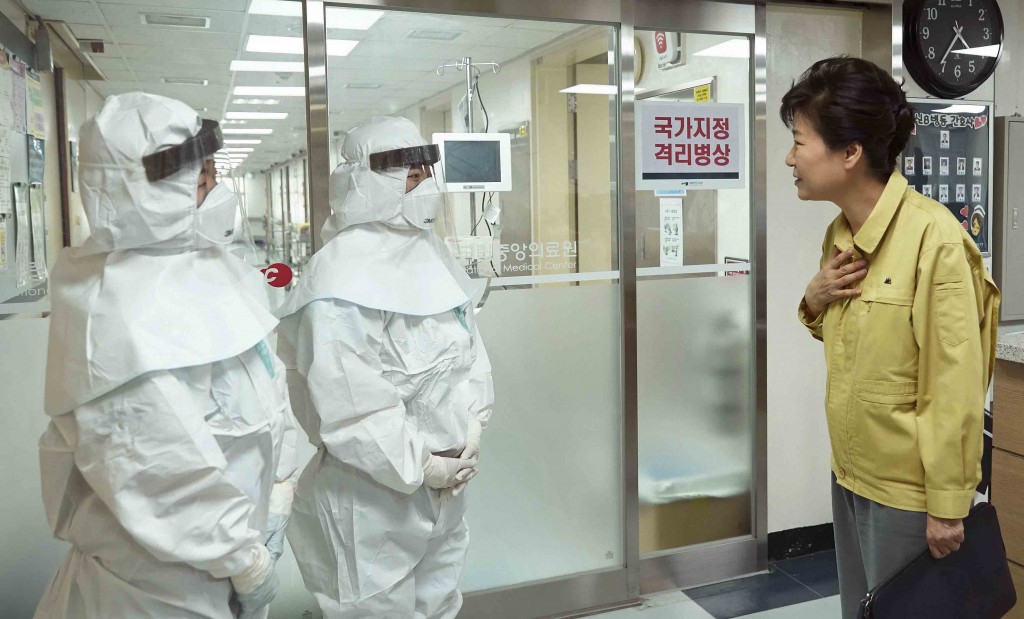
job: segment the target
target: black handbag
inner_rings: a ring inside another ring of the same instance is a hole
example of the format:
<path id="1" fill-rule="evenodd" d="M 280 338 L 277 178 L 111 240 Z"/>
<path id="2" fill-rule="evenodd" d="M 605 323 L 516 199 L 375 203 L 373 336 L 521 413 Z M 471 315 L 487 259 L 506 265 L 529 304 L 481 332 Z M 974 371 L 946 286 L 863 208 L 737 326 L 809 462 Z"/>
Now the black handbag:
<path id="1" fill-rule="evenodd" d="M 964 520 L 965 540 L 959 550 L 942 559 L 935 560 L 927 550 L 907 565 L 871 590 L 861 603 L 859 617 L 864 619 L 995 619 L 1003 617 L 1015 604 L 1017 599 L 1011 577 L 995 508 L 991 504 L 982 503 L 975 506 Z"/>

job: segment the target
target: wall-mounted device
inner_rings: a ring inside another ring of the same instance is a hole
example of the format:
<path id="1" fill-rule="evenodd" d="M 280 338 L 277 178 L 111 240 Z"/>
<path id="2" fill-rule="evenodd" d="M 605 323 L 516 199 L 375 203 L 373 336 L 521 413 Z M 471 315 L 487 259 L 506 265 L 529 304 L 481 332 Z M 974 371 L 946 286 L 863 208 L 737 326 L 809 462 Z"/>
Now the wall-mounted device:
<path id="1" fill-rule="evenodd" d="M 511 150 L 510 135 L 506 133 L 434 133 L 431 141 L 439 147 L 447 192 L 500 192 L 511 191 Z"/>

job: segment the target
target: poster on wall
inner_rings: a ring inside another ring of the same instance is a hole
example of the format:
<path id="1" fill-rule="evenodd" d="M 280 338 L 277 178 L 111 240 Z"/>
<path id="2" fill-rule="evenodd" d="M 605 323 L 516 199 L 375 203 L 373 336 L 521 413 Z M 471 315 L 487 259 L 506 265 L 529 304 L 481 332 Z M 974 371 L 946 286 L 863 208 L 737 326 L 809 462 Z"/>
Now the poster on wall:
<path id="1" fill-rule="evenodd" d="M 41 139 L 46 139 L 46 114 L 41 83 L 39 74 L 29 69 L 26 73 L 27 114 L 28 126 L 28 133 L 37 138 Z"/>
<path id="2" fill-rule="evenodd" d="M 674 188 L 705 189 L 744 188 L 745 174 L 743 169 L 744 127 L 742 104 L 702 103 L 667 101 L 641 101 L 636 103 L 637 135 L 636 161 L 637 173 L 637 189 L 650 190 Z"/>
<path id="3" fill-rule="evenodd" d="M 26 124 L 27 120 L 26 105 L 26 85 L 25 81 L 26 65 L 16 58 L 12 58 L 10 64 L 12 83 L 12 90 L 10 100 L 10 105 L 12 112 L 14 130 L 20 133 L 26 133 Z"/>
<path id="4" fill-rule="evenodd" d="M 45 141 L 28 135 L 28 179 L 30 183 L 41 183 L 44 181 L 45 167 Z"/>
<path id="5" fill-rule="evenodd" d="M 990 243 L 991 157 L 992 145 L 991 106 L 985 102 L 947 101 L 931 99 L 907 99 L 914 106 L 916 126 L 901 155 L 900 168 L 912 188 L 944 204 L 968 232 L 982 253 L 987 255 L 991 252 Z"/>
<path id="6" fill-rule="evenodd" d="M 29 187 L 29 202 L 32 231 L 32 258 L 33 272 L 37 282 L 48 278 L 47 271 L 45 249 L 46 232 L 45 227 L 45 203 L 43 187 L 41 183 L 31 183 Z"/>

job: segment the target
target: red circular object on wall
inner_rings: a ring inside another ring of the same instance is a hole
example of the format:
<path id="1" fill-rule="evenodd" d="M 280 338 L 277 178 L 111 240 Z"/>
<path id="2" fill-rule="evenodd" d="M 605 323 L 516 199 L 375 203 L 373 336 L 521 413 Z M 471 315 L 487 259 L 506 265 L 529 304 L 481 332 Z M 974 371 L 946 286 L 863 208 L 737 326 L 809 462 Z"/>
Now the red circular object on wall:
<path id="1" fill-rule="evenodd" d="M 288 285 L 293 280 L 293 272 L 289 266 L 283 263 L 275 263 L 261 270 L 265 277 L 267 283 L 272 286 L 280 288 Z"/>

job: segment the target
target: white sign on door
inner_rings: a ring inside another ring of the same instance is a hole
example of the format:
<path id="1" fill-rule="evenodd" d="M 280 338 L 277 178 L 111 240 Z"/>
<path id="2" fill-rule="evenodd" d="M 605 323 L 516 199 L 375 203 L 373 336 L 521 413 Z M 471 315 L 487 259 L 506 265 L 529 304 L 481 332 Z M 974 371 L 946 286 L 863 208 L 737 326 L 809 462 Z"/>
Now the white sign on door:
<path id="1" fill-rule="evenodd" d="M 743 167 L 744 129 L 743 105 L 739 104 L 641 101 L 636 103 L 637 137 L 636 159 L 637 169 L 637 189 L 646 190 L 672 188 L 712 189 L 727 188 L 742 188 L 746 185 Z"/>

